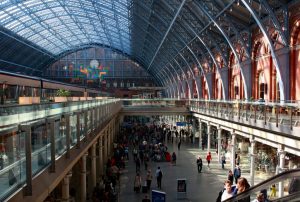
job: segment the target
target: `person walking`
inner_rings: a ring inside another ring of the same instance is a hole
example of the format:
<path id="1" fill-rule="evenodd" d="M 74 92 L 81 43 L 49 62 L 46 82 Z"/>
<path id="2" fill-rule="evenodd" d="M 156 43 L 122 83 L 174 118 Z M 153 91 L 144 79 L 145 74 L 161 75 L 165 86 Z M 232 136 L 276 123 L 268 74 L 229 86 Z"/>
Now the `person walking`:
<path id="1" fill-rule="evenodd" d="M 140 175 L 138 172 L 135 177 L 134 184 L 134 190 L 137 194 L 138 193 L 140 192 L 141 184 L 142 180 Z"/>
<path id="2" fill-rule="evenodd" d="M 140 165 L 141 163 L 139 158 L 137 157 L 135 161 L 136 165 L 136 172 L 140 172 Z"/>
<path id="3" fill-rule="evenodd" d="M 156 171 L 157 186 L 160 190 L 161 188 L 161 184 L 163 175 L 161 170 L 159 166 Z"/>
<path id="4" fill-rule="evenodd" d="M 232 170 L 229 170 L 228 173 L 228 180 L 232 182 L 230 183 L 233 184 L 234 178 Z"/>
<path id="5" fill-rule="evenodd" d="M 178 144 L 178 152 L 180 150 L 181 144 L 181 139 Z"/>
<path id="6" fill-rule="evenodd" d="M 172 154 L 172 165 L 176 165 L 176 158 L 177 160 L 176 154 L 174 151 Z"/>
<path id="7" fill-rule="evenodd" d="M 147 172 L 146 180 L 147 184 L 147 189 L 150 190 L 151 186 L 152 179 L 153 177 L 151 171 L 151 170 L 150 168 Z"/>
<path id="8" fill-rule="evenodd" d="M 210 163 L 212 159 L 211 152 L 208 152 L 207 156 L 206 157 L 208 167 L 210 167 Z"/>
<path id="9" fill-rule="evenodd" d="M 196 162 L 197 164 L 198 173 L 201 173 L 202 169 L 202 160 L 200 156 L 199 156 Z"/>
<path id="10" fill-rule="evenodd" d="M 224 152 L 221 157 L 222 170 L 223 168 L 224 170 L 224 164 L 226 164 L 226 158 L 224 154 Z"/>
<path id="11" fill-rule="evenodd" d="M 236 185 L 238 181 L 238 180 L 241 176 L 241 170 L 239 166 L 237 164 L 236 166 L 233 173 L 235 181 Z"/>

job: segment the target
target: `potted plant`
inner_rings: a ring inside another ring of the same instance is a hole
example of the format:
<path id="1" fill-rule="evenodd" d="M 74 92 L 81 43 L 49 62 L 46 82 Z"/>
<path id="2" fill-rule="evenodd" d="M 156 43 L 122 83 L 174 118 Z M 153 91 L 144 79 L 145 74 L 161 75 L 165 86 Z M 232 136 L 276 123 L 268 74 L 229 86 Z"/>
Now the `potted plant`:
<path id="1" fill-rule="evenodd" d="M 59 89 L 58 91 L 57 89 L 56 96 L 54 99 L 55 102 L 66 102 L 68 101 L 68 97 L 72 96 L 71 95 L 71 92 L 67 90 L 61 89 Z"/>

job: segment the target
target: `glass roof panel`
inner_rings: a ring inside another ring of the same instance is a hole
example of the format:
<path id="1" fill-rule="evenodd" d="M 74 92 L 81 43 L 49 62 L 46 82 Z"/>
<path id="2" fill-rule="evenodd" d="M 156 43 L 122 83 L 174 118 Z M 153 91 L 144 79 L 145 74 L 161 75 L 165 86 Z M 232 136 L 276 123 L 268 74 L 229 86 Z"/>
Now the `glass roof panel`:
<path id="1" fill-rule="evenodd" d="M 34 0 L 20 1 L 2 0 L 0 4 L 0 25 L 14 32 L 18 35 L 32 42 L 53 54 L 59 54 L 62 52 L 76 48 L 80 45 L 84 45 L 92 43 L 107 45 L 125 52 L 131 55 L 130 40 L 130 23 L 127 15 L 130 4 L 130 0 L 104 0 L 100 1 L 94 0 Z"/>

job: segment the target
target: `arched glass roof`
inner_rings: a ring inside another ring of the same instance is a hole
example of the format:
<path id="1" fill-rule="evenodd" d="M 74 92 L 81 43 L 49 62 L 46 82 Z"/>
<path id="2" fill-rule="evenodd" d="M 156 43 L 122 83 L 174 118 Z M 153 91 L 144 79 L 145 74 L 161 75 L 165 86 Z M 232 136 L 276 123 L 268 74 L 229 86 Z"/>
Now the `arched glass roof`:
<path id="1" fill-rule="evenodd" d="M 30 0 L 24 1 L 18 0 L 5 0 L 0 3 L 0 25 L 43 48 L 54 55 L 73 49 L 83 44 L 101 44 L 116 48 L 130 55 L 130 37 L 128 13 L 129 0 L 119 0 L 117 1 L 105 0 Z"/>
<path id="2" fill-rule="evenodd" d="M 125 54 L 142 65 L 154 78 L 161 85 L 167 85 L 179 79 L 183 80 L 195 76 L 193 72 L 194 67 L 198 68 L 201 75 L 205 76 L 214 70 L 220 74 L 222 68 L 228 68 L 231 55 L 242 72 L 242 62 L 251 60 L 251 40 L 253 30 L 259 30 L 264 37 L 270 49 L 275 67 L 279 71 L 278 59 L 275 54 L 274 44 L 278 44 L 282 47 L 288 47 L 288 8 L 296 4 L 297 0 L 1 0 L 0 5 L 0 67 L 5 70 L 23 72 L 29 74 L 39 74 L 45 68 L 62 57 L 68 52 L 92 46 L 99 45 L 111 48 Z"/>

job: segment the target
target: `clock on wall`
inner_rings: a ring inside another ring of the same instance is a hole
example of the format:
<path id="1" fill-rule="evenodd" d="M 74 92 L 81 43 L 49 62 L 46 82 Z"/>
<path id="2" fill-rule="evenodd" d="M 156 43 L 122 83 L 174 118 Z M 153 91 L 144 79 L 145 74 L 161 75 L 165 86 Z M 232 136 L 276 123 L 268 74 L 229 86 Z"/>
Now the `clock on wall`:
<path id="1" fill-rule="evenodd" d="M 94 68 L 98 67 L 99 66 L 99 62 L 96 60 L 91 60 L 90 62 L 90 66 Z"/>

